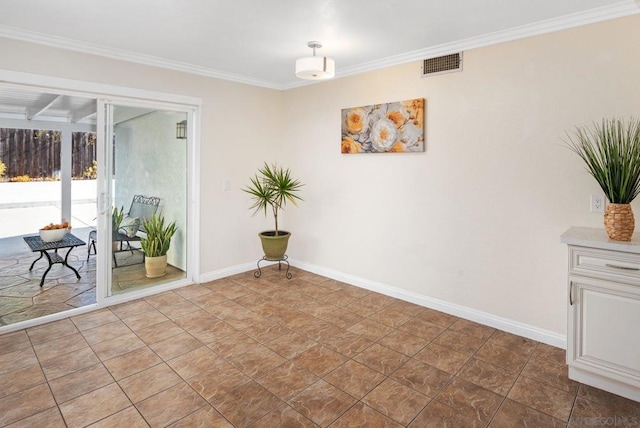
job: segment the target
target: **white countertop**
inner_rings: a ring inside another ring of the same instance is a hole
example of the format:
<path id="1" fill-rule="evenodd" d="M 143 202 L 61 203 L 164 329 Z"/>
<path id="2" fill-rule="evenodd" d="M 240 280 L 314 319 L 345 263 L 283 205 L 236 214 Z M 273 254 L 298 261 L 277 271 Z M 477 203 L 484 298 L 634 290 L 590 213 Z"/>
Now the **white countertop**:
<path id="1" fill-rule="evenodd" d="M 634 233 L 631 241 L 621 241 L 611 240 L 604 229 L 595 228 L 573 227 L 561 235 L 561 242 L 568 245 L 596 248 L 640 254 L 640 233 Z"/>

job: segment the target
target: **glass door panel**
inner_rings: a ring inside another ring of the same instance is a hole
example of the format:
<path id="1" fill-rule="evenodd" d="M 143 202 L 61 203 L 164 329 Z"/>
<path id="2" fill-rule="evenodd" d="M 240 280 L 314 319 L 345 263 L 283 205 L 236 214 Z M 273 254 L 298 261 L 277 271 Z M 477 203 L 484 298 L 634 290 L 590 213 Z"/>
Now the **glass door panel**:
<path id="1" fill-rule="evenodd" d="M 108 150 L 110 174 L 110 202 L 108 212 L 111 240 L 108 264 L 111 272 L 108 296 L 126 293 L 182 279 L 187 277 L 187 157 L 188 151 L 186 139 L 177 138 L 176 131 L 177 124 L 187 120 L 187 113 L 144 107 L 111 105 L 110 123 L 106 123 L 109 131 L 106 139 L 112 144 Z M 171 237 L 168 249 L 162 238 L 158 239 L 156 232 L 175 224 L 175 232 Z M 159 264 L 159 268 L 152 272 L 148 269 Z"/>

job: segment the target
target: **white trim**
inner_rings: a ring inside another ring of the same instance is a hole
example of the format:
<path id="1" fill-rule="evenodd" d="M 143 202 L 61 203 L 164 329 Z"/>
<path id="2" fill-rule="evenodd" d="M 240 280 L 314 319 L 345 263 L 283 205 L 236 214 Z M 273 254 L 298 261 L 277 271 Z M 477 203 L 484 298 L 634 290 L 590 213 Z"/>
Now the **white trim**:
<path id="1" fill-rule="evenodd" d="M 199 281 L 201 261 L 201 254 L 200 247 L 201 239 L 200 206 L 201 182 L 200 178 L 201 164 L 201 109 L 199 106 L 189 112 L 188 118 L 187 141 L 191 152 L 187 158 L 188 176 L 187 223 L 188 248 L 187 246 L 187 272 L 191 272 L 193 281 Z"/>
<path id="2" fill-rule="evenodd" d="M 256 262 L 249 262 L 239 265 L 237 265 L 221 269 L 200 274 L 198 279 L 198 283 L 204 283 L 228 277 L 234 275 L 246 272 L 251 270 L 256 269 Z"/>
<path id="3" fill-rule="evenodd" d="M 193 212 L 191 232 L 188 238 L 189 248 L 187 273 L 190 277 L 164 285 L 159 285 L 147 290 L 134 291 L 124 296 L 119 295 L 107 297 L 98 285 L 102 280 L 106 287 L 111 285 L 110 277 L 105 281 L 105 276 L 111 274 L 104 257 L 99 257 L 96 275 L 96 304 L 72 310 L 10 325 L 10 327 L 0 327 L 0 334 L 64 318 L 148 295 L 156 294 L 171 289 L 194 283 L 199 273 L 196 269 L 200 266 L 200 254 L 198 244 L 191 244 L 192 240 L 198 242 L 200 227 L 198 220 L 199 202 L 199 168 L 200 131 L 199 124 L 202 98 L 96 83 L 0 69 L 0 87 L 5 86 L 33 91 L 35 87 L 47 92 L 97 99 L 98 110 L 96 131 L 98 135 L 98 150 L 104 153 L 99 157 L 107 157 L 105 152 L 110 147 L 104 140 L 105 117 L 102 113 L 105 103 L 146 107 L 187 112 L 196 124 L 190 136 L 190 142 L 192 149 L 190 163 L 194 167 L 190 179 L 189 209 Z M 98 230 L 107 229 L 109 237 L 111 223 L 104 218 L 106 212 L 99 212 L 110 209 L 106 205 L 110 182 L 107 177 L 102 177 L 101 171 L 108 171 L 112 168 L 99 168 L 97 185 L 98 213 Z M 110 254 L 108 240 L 98 240 L 101 254 Z M 61 124 L 53 128 L 76 129 L 87 125 Z M 29 121 L 33 124 L 39 121 Z"/>
<path id="4" fill-rule="evenodd" d="M 25 329 L 74 316 L 97 310 L 101 308 L 97 303 L 91 304 L 61 312 L 51 314 L 36 318 L 5 325 L 0 327 L 0 335 L 20 330 Z"/>
<path id="5" fill-rule="evenodd" d="M 290 259 L 291 265 L 298 268 L 342 282 L 356 286 L 453 315 L 553 346 L 566 349 L 566 336 L 554 332 L 488 313 L 404 290 L 398 288 L 311 264 Z M 102 305 L 95 304 L 35 319 L 0 327 L 0 334 L 6 333 L 77 315 L 128 301 L 153 295 L 193 284 L 189 279 L 177 282 L 158 286 L 111 297 Z M 197 283 L 204 283 L 257 269 L 255 261 L 200 274 Z"/>
<path id="6" fill-rule="evenodd" d="M 627 0 L 614 4 L 564 16 L 492 33 L 431 47 L 360 64 L 351 67 L 339 68 L 336 74 L 336 78 L 344 77 L 431 58 L 479 48 L 530 37 L 623 17 L 640 13 L 640 0 Z M 281 86 L 283 90 L 304 86 L 316 82 L 297 79 Z"/>
<path id="7" fill-rule="evenodd" d="M 611 378 L 607 377 L 573 366 L 568 366 L 568 375 L 570 379 L 610 392 L 614 394 L 622 396 L 635 401 L 640 401 L 640 390 L 635 386 L 630 385 Z"/>
<path id="8" fill-rule="evenodd" d="M 339 281 L 403 300 L 476 322 L 514 334 L 564 349 L 566 349 L 566 336 L 557 333 L 474 309 L 415 293 L 392 286 L 372 281 L 330 269 L 299 261 L 290 259 L 291 265 L 301 269 Z"/>
<path id="9" fill-rule="evenodd" d="M 141 298 L 147 297 L 194 284 L 191 280 L 181 280 L 148 288 L 117 295 L 105 300 L 103 304 L 95 303 L 57 313 L 15 323 L 3 326 L 0 326 L 0 335 L 36 326 L 63 319 L 69 318 L 83 314 Z"/>
<path id="10" fill-rule="evenodd" d="M 584 11 L 488 34 L 381 59 L 338 70 L 335 77 L 344 77 L 429 58 L 539 35 L 627 16 L 640 13 L 640 0 L 624 0 L 617 3 Z M 295 80 L 281 84 L 204 67 L 123 50 L 17 28 L 0 24 L 0 37 L 32 43 L 146 65 L 261 87 L 279 90 L 284 90 L 316 83 L 319 81 Z"/>
<path id="11" fill-rule="evenodd" d="M 198 283 L 203 283 L 210 282 L 215 280 L 222 279 L 234 275 L 257 270 L 257 261 L 253 261 L 242 264 L 229 267 L 201 274 L 198 280 Z M 261 269 L 275 264 L 278 262 L 263 261 L 260 266 Z"/>
<path id="12" fill-rule="evenodd" d="M 474 309 L 430 297 L 344 273 L 331 269 L 292 259 L 288 259 L 292 266 L 345 283 L 366 289 L 405 301 L 417 304 L 421 306 L 433 309 L 466 319 L 553 346 L 565 349 L 567 341 L 566 336 L 554 332 Z M 250 262 L 201 274 L 197 282 L 201 283 L 209 282 L 256 269 L 256 262 Z"/>
<path id="13" fill-rule="evenodd" d="M 119 60 L 193 74 L 272 89 L 281 89 L 280 85 L 267 81 L 195 65 L 165 59 L 157 57 L 99 45 L 71 39 L 17 28 L 4 25 L 0 25 L 0 37 L 22 41 L 99 56 Z"/>
<path id="14" fill-rule="evenodd" d="M 97 83 L 88 81 L 61 78 L 38 74 L 22 72 L 0 69 L 0 81 L 13 88 L 33 91 L 37 88 L 65 95 L 71 95 L 89 98 L 106 98 L 110 100 L 120 98 L 124 100 L 147 100 L 192 106 L 202 106 L 202 98 L 169 93 Z"/>
<path id="15" fill-rule="evenodd" d="M 72 132 L 96 132 L 96 125 L 87 123 L 77 123 L 61 122 L 42 120 L 31 120 L 29 121 L 24 119 L 6 118 L 0 116 L 0 126 L 7 128 L 36 129 L 56 130 L 61 131 L 69 130 Z M 0 88 L 2 85 L 0 82 Z"/>

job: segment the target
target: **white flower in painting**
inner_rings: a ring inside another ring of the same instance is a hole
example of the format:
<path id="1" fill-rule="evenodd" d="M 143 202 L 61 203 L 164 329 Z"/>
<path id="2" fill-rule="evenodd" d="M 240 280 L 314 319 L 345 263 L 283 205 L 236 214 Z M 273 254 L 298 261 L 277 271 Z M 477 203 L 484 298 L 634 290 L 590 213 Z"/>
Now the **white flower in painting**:
<path id="1" fill-rule="evenodd" d="M 403 142 L 405 147 L 410 151 L 417 151 L 422 149 L 423 137 L 422 130 L 416 126 L 412 123 L 407 123 L 402 127 L 402 131 L 399 140 Z"/>
<path id="2" fill-rule="evenodd" d="M 374 105 L 372 109 L 369 113 L 369 116 L 371 123 L 375 123 L 382 119 L 386 116 L 387 109 L 385 104 L 381 104 L 379 105 Z"/>
<path id="3" fill-rule="evenodd" d="M 374 123 L 371 132 L 371 141 L 374 149 L 379 152 L 387 152 L 392 148 L 398 135 L 398 131 L 394 123 L 388 119 L 384 118 Z"/>

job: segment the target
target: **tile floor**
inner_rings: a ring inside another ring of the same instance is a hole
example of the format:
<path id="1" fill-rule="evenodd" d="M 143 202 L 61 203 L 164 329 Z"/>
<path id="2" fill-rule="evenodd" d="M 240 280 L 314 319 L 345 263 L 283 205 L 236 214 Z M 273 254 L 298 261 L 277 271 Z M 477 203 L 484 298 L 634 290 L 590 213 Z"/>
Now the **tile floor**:
<path id="1" fill-rule="evenodd" d="M 25 427 L 163 427 L 314 427 L 485 427 L 640 426 L 640 404 L 569 380 L 563 350 L 296 269 L 290 281 L 271 266 L 257 280 L 250 272 L 210 283 L 195 285 L 44 325 L 0 336 L 0 426 Z"/>

